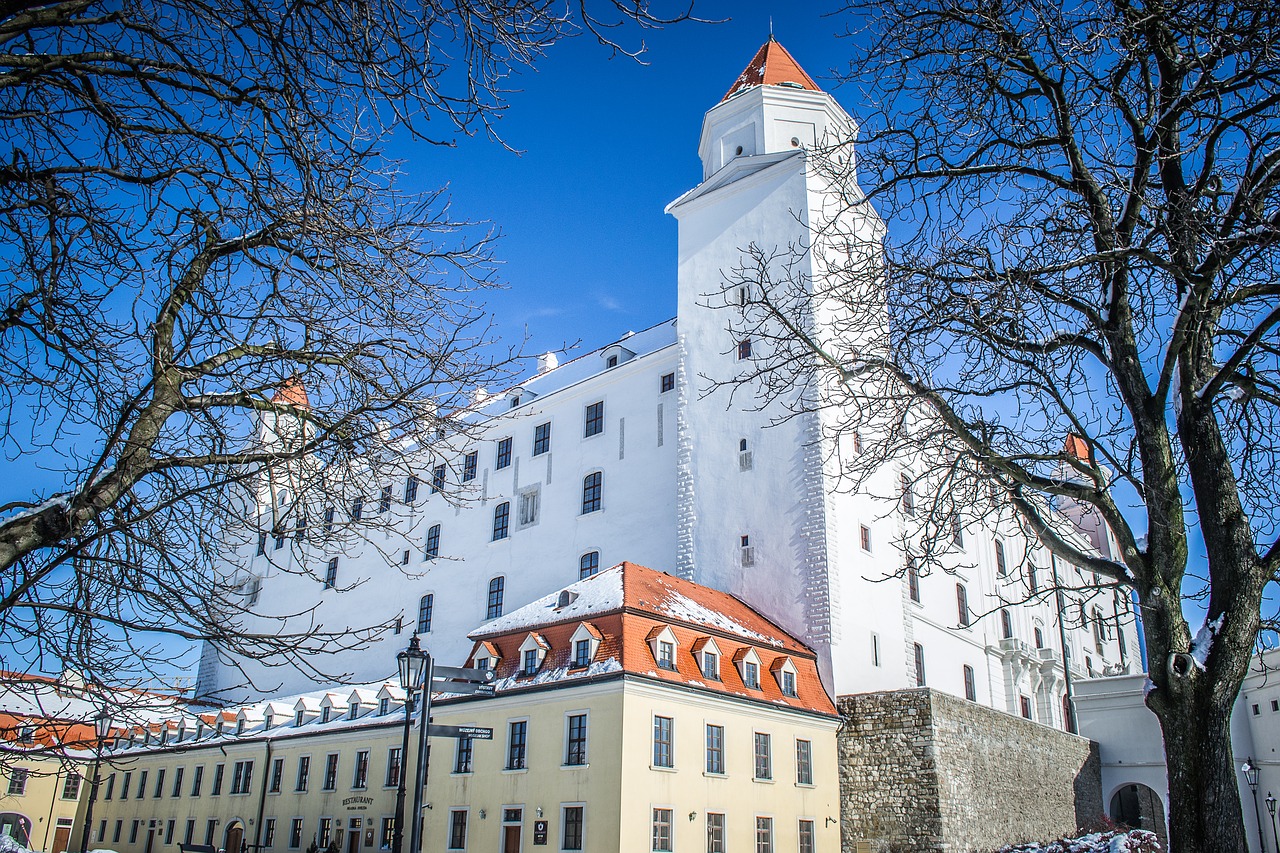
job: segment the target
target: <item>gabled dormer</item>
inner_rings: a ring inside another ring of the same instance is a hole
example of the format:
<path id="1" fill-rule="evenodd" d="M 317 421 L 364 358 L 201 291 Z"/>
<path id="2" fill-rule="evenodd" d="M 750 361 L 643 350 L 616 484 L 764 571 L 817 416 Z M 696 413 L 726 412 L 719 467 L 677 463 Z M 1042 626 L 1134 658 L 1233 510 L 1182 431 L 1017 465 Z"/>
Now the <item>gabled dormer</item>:
<path id="1" fill-rule="evenodd" d="M 775 659 L 770 666 L 770 671 L 779 689 L 784 696 L 793 698 L 798 696 L 797 677 L 797 669 L 792 660 L 789 656 L 782 656 Z"/>
<path id="2" fill-rule="evenodd" d="M 377 696 L 375 692 L 364 688 L 354 688 L 347 698 L 346 718 L 353 721 L 377 706 Z"/>
<path id="3" fill-rule="evenodd" d="M 699 637 L 693 644 L 691 650 L 702 674 L 706 680 L 720 681 L 720 665 L 722 654 L 713 637 Z"/>
<path id="4" fill-rule="evenodd" d="M 611 369 L 634 358 L 636 354 L 634 351 L 624 346 L 622 342 L 617 342 L 603 348 L 599 353 L 605 369 Z"/>
<path id="5" fill-rule="evenodd" d="M 603 634 L 594 625 L 582 621 L 570 637 L 571 668 L 585 668 L 595 661 Z"/>
<path id="6" fill-rule="evenodd" d="M 325 694 L 320 701 L 320 719 L 323 724 L 344 717 L 349 707 L 347 697 L 331 692 Z"/>
<path id="7" fill-rule="evenodd" d="M 292 715 L 292 707 L 280 702 L 270 701 L 265 704 L 263 708 L 263 724 L 264 730 L 268 730 L 289 720 Z"/>
<path id="8" fill-rule="evenodd" d="M 320 717 L 321 713 L 320 701 L 311 696 L 303 696 L 298 699 L 294 706 L 294 727 L 300 727 Z"/>
<path id="9" fill-rule="evenodd" d="M 236 716 L 236 734 L 241 735 L 263 723 L 265 716 L 264 712 L 260 709 L 254 706 L 245 706 L 240 709 Z"/>
<path id="10" fill-rule="evenodd" d="M 478 669 L 497 669 L 502 659 L 501 652 L 495 644 L 489 641 L 485 641 L 480 643 L 473 654 L 473 666 Z"/>
<path id="11" fill-rule="evenodd" d="M 744 686 L 748 688 L 757 690 L 761 689 L 760 675 L 761 669 L 761 661 L 754 648 L 746 647 L 735 653 L 733 660 L 739 676 Z"/>
<path id="12" fill-rule="evenodd" d="M 521 664 L 520 675 L 527 676 L 535 674 L 541 667 L 550 648 L 549 643 L 538 633 L 530 632 L 519 647 Z"/>
<path id="13" fill-rule="evenodd" d="M 388 682 L 382 685 L 375 697 L 379 715 L 389 714 L 394 709 L 403 707 L 405 700 L 405 692 L 399 685 Z"/>
<path id="14" fill-rule="evenodd" d="M 678 642 L 669 625 L 652 629 L 646 638 L 651 650 L 655 664 L 661 669 L 676 670 L 676 656 L 678 649 Z"/>

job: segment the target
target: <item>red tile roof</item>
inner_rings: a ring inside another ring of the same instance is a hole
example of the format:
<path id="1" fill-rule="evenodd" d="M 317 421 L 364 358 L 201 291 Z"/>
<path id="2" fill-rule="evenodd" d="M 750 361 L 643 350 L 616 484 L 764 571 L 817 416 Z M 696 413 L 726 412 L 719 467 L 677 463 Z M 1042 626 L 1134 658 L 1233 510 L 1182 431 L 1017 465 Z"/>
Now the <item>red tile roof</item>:
<path id="1" fill-rule="evenodd" d="M 1064 451 L 1076 459 L 1087 464 L 1092 463 L 1092 454 L 1089 445 L 1085 442 L 1083 438 L 1073 433 L 1069 433 L 1064 444 Z"/>
<path id="2" fill-rule="evenodd" d="M 296 376 L 286 381 L 275 393 L 272 397 L 272 403 L 292 405 L 301 408 L 309 408 L 309 401 L 305 387 L 301 380 Z"/>
<path id="3" fill-rule="evenodd" d="M 771 85 L 794 84 L 806 90 L 820 91 L 819 87 L 813 80 L 798 64 L 785 48 L 771 36 L 768 41 L 759 49 L 754 57 L 731 87 L 722 100 L 726 100 L 741 90 L 761 85 Z"/>

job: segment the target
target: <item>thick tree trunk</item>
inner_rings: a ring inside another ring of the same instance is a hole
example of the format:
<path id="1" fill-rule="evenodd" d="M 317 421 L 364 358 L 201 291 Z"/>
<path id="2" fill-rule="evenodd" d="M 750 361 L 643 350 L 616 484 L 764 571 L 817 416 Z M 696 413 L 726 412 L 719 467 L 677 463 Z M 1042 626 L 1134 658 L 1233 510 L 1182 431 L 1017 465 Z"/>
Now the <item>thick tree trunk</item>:
<path id="1" fill-rule="evenodd" d="M 1230 710 L 1197 703 L 1194 696 L 1187 696 L 1188 702 L 1161 703 L 1160 717 L 1164 738 L 1168 774 L 1170 815 L 1177 816 L 1170 824 L 1169 846 L 1171 853 L 1214 853 L 1247 850 L 1243 824 L 1237 775 L 1231 743 L 1229 721 Z"/>

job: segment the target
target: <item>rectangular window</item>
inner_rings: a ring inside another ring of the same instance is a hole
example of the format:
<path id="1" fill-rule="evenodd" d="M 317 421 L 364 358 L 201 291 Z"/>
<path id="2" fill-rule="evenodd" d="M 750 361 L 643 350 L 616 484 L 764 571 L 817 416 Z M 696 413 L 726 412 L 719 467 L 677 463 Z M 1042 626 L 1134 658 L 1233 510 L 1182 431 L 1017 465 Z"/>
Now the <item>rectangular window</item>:
<path id="1" fill-rule="evenodd" d="M 351 519 L 357 522 L 362 519 L 364 503 L 364 497 L 358 497 L 353 499 L 351 507 Z"/>
<path id="2" fill-rule="evenodd" d="M 750 661 L 743 661 L 743 682 L 746 687 L 752 689 L 759 689 L 759 684 L 758 665 Z"/>
<path id="3" fill-rule="evenodd" d="M 674 645 L 672 642 L 659 640 L 658 645 L 658 650 L 657 665 L 661 668 L 671 670 L 675 670 L 674 651 Z"/>
<path id="4" fill-rule="evenodd" d="M 706 729 L 706 772 L 710 774 L 724 774 L 724 726 L 707 724 Z"/>
<path id="5" fill-rule="evenodd" d="M 122 820 L 116 820 L 114 825 L 113 836 L 113 843 L 117 843 L 120 841 L 123 822 Z"/>
<path id="6" fill-rule="evenodd" d="M 654 853 L 668 853 L 673 850 L 673 809 L 665 808 L 653 808 L 652 813 L 652 844 L 651 848 Z"/>
<path id="7" fill-rule="evenodd" d="M 522 491 L 519 495 L 518 512 L 518 523 L 521 528 L 538 522 L 540 490 L 536 486 Z"/>
<path id="8" fill-rule="evenodd" d="M 773 853 L 773 819 L 769 817 L 756 816 L 756 853 Z"/>
<path id="9" fill-rule="evenodd" d="M 446 475 L 446 466 L 441 464 L 434 467 L 432 473 L 431 490 L 431 494 L 437 494 L 444 490 Z"/>
<path id="10" fill-rule="evenodd" d="M 295 792 L 304 792 L 308 791 L 310 756 L 303 756 L 299 758 L 295 786 Z"/>
<path id="11" fill-rule="evenodd" d="M 204 772 L 204 765 L 198 765 L 194 769 L 191 792 L 191 797 L 199 797 L 201 794 L 201 789 Z"/>
<path id="12" fill-rule="evenodd" d="M 579 579 L 584 579 L 593 575 L 599 571 L 599 567 L 600 555 L 598 551 L 591 551 L 584 554 L 580 557 L 579 572 Z"/>
<path id="13" fill-rule="evenodd" d="M 971 624 L 970 613 L 967 597 L 967 589 L 963 584 L 957 583 L 956 588 L 958 615 L 958 622 L 961 627 L 967 627 Z"/>
<path id="14" fill-rule="evenodd" d="M 591 641 L 587 639 L 575 641 L 573 666 L 579 668 L 588 666 L 591 658 Z"/>
<path id="15" fill-rule="evenodd" d="M 171 792 L 171 798 L 180 798 L 183 781 L 185 767 L 178 767 L 175 772 L 174 781 Z"/>
<path id="16" fill-rule="evenodd" d="M 583 850 L 584 806 L 564 806 L 562 812 L 562 823 L 563 827 L 561 849 L 566 851 Z"/>
<path id="17" fill-rule="evenodd" d="M 963 666 L 963 675 L 965 694 L 965 698 L 970 701 L 977 701 L 975 674 L 973 668 L 967 664 Z"/>
<path id="18" fill-rule="evenodd" d="M 265 555 L 266 551 L 267 538 L 267 534 L 265 531 L 259 533 L 258 543 L 256 552 L 258 556 Z"/>
<path id="19" fill-rule="evenodd" d="M 131 823 L 129 835 L 129 844 L 136 844 L 139 830 L 140 820 L 133 820 Z"/>
<path id="20" fill-rule="evenodd" d="M 673 719 L 668 717 L 654 716 L 653 743 L 653 763 L 655 767 L 669 768 L 673 767 Z"/>
<path id="21" fill-rule="evenodd" d="M 753 739 L 754 747 L 754 778 L 760 780 L 772 780 L 771 759 L 771 734 L 756 732 Z"/>
<path id="22" fill-rule="evenodd" d="M 250 793 L 253 768 L 253 761 L 239 761 L 234 764 L 233 769 L 233 777 L 231 789 L 231 794 L 246 794 Z"/>
<path id="23" fill-rule="evenodd" d="M 111 773 L 106 780 L 106 789 L 104 797 L 105 800 L 111 800 L 113 792 L 115 780 L 115 773 Z"/>
<path id="24" fill-rule="evenodd" d="M 704 650 L 702 654 L 701 669 L 704 678 L 711 680 L 719 680 L 719 657 L 716 653 Z"/>
<path id="25" fill-rule="evenodd" d="M 906 473 L 901 473 L 899 478 L 901 495 L 901 506 L 903 513 L 912 517 L 915 513 L 915 505 L 913 488 L 910 476 Z"/>
<path id="26" fill-rule="evenodd" d="M 425 634 L 430 632 L 432 620 L 434 599 L 434 595 L 430 593 L 423 595 L 420 599 L 417 626 L 417 634 Z"/>
<path id="27" fill-rule="evenodd" d="M 1006 558 L 1003 541 L 998 538 L 994 540 L 994 545 L 997 573 L 999 577 L 1005 577 L 1007 574 L 1007 567 Z"/>
<path id="28" fill-rule="evenodd" d="M 462 850 L 466 848 L 468 814 L 466 810 L 452 810 L 450 814 L 450 821 L 448 849 L 455 850 Z"/>
<path id="29" fill-rule="evenodd" d="M 404 494 L 404 500 L 406 504 L 413 504 L 416 500 L 420 483 L 419 479 L 415 476 L 411 475 L 406 478 Z"/>
<path id="30" fill-rule="evenodd" d="M 120 799 L 123 800 L 128 800 L 131 783 L 132 773 L 126 771 L 123 775 L 121 788 Z"/>
<path id="31" fill-rule="evenodd" d="M 352 785 L 352 789 L 363 789 L 367 787 L 368 778 L 369 750 L 359 750 L 356 754 L 354 771 Z"/>
<path id="32" fill-rule="evenodd" d="M 290 826 L 289 847 L 292 849 L 297 849 L 301 847 L 303 831 L 303 818 L 292 818 Z"/>
<path id="33" fill-rule="evenodd" d="M 811 820 L 800 819 L 798 826 L 798 853 L 815 853 L 816 836 L 815 835 L 815 822 Z"/>
<path id="34" fill-rule="evenodd" d="M 162 797 L 166 770 L 165 768 L 160 768 L 157 772 L 155 788 L 154 787 L 153 798 L 157 799 Z"/>
<path id="35" fill-rule="evenodd" d="M 509 739 L 506 769 L 512 770 L 517 769 L 527 769 L 527 721 L 510 722 L 509 729 Z"/>
<path id="36" fill-rule="evenodd" d="M 796 782 L 800 785 L 813 785 L 812 757 L 812 744 L 810 740 L 796 739 Z"/>
<path id="37" fill-rule="evenodd" d="M 585 477 L 583 483 L 583 492 L 581 514 L 587 514 L 601 509 L 602 486 L 602 472 L 593 472 Z"/>
<path id="38" fill-rule="evenodd" d="M 454 773 L 463 774 L 468 774 L 473 772 L 473 757 L 474 755 L 472 738 L 466 737 L 456 739 Z"/>
<path id="39" fill-rule="evenodd" d="M 478 459 L 478 452 L 473 451 L 465 455 L 463 464 L 462 479 L 463 482 L 469 482 L 475 479 L 477 475 Z"/>
<path id="40" fill-rule="evenodd" d="M 916 685 L 922 687 L 926 685 L 925 674 L 925 670 L 924 653 L 922 645 L 918 643 L 913 643 L 914 655 L 914 659 L 916 674 Z"/>
<path id="41" fill-rule="evenodd" d="M 379 509 L 379 513 L 386 513 L 390 511 L 392 500 L 392 487 L 388 485 L 382 488 L 380 496 Z"/>
<path id="42" fill-rule="evenodd" d="M 330 506 L 325 509 L 323 516 L 323 528 L 326 535 L 332 534 L 334 525 L 336 511 L 334 507 Z"/>
<path id="43" fill-rule="evenodd" d="M 183 843 L 189 846 L 192 844 L 194 838 L 195 824 L 196 823 L 195 819 L 187 819 L 184 830 L 184 839 Z"/>
<path id="44" fill-rule="evenodd" d="M 780 672 L 781 678 L 781 691 L 783 695 L 790 697 L 797 697 L 796 680 L 796 674 L 789 669 L 785 669 Z"/>
<path id="45" fill-rule="evenodd" d="M 29 769 L 25 768 L 15 767 L 10 770 L 9 777 L 9 783 L 7 791 L 9 796 L 24 796 L 29 776 Z M 125 798 L 123 794 L 121 799 Z"/>
<path id="46" fill-rule="evenodd" d="M 440 523 L 430 526 L 427 533 L 424 550 L 424 559 L 429 560 L 434 560 L 438 558 L 440 541 L 441 527 Z"/>
<path id="47" fill-rule="evenodd" d="M 326 847 L 329 843 L 332 832 L 332 818 L 324 817 L 319 819 L 318 834 L 318 843 L 321 848 Z"/>
<path id="48" fill-rule="evenodd" d="M 1032 719 L 1032 707 L 1030 698 L 1024 694 L 1019 697 L 1020 701 L 1020 706 L 1021 716 L 1027 719 Z"/>
<path id="49" fill-rule="evenodd" d="M 674 389 L 675 375 L 673 371 L 672 373 L 663 374 L 660 379 L 660 393 L 665 393 Z"/>
<path id="50" fill-rule="evenodd" d="M 323 584 L 325 589 L 334 589 L 336 585 L 339 557 L 334 557 L 328 560 Z"/>
<path id="51" fill-rule="evenodd" d="M 143 799 L 145 795 L 149 772 L 148 770 L 142 770 L 139 774 L 139 780 L 137 790 L 137 799 Z"/>
<path id="52" fill-rule="evenodd" d="M 395 819 L 392 817 L 382 817 L 381 822 L 379 841 L 380 849 L 386 850 L 390 850 L 393 844 L 395 829 Z"/>
<path id="53" fill-rule="evenodd" d="M 860 544 L 863 551 L 870 553 L 872 549 L 871 532 L 868 526 L 864 525 L 860 525 Z"/>
<path id="54" fill-rule="evenodd" d="M 725 831 L 725 815 L 721 813 L 708 813 L 706 817 L 707 827 L 707 853 L 725 853 L 726 848 Z"/>
<path id="55" fill-rule="evenodd" d="M 486 612 L 486 619 L 492 619 L 497 618 L 502 615 L 504 594 L 505 580 L 503 576 L 492 578 L 489 585 Z"/>
<path id="56" fill-rule="evenodd" d="M 737 356 L 738 360 L 744 360 L 750 358 L 752 354 L 752 343 L 749 338 L 740 340 L 737 344 Z"/>
<path id="57" fill-rule="evenodd" d="M 322 787 L 322 790 L 331 791 L 336 789 L 336 783 L 339 760 L 339 755 L 335 753 L 331 753 L 326 756 L 326 764 Z"/>
<path id="58" fill-rule="evenodd" d="M 566 747 L 565 764 L 571 766 L 582 766 L 587 764 L 587 714 L 574 714 L 567 717 Z"/>
<path id="59" fill-rule="evenodd" d="M 386 787 L 398 787 L 400 780 L 400 776 L 402 768 L 402 755 L 400 747 L 392 747 L 388 749 L 387 762 L 387 770 L 384 783 Z"/>
<path id="60" fill-rule="evenodd" d="M 510 466 L 511 462 L 512 444 L 512 438 L 506 437 L 498 441 L 497 446 L 495 462 L 495 469 L 500 470 Z"/>
<path id="61" fill-rule="evenodd" d="M 908 557 L 906 567 L 909 594 L 912 601 L 919 603 L 921 601 L 920 584 L 920 574 L 914 557 Z"/>
<path id="62" fill-rule="evenodd" d="M 276 820 L 275 818 L 265 818 L 263 826 L 262 846 L 269 848 L 273 846 Z"/>
<path id="63" fill-rule="evenodd" d="M 546 422 L 535 427 L 532 454 L 534 456 L 542 455 L 548 452 L 550 444 L 551 422 Z"/>
<path id="64" fill-rule="evenodd" d="M 587 406 L 585 410 L 584 421 L 584 437 L 590 437 L 602 433 L 604 428 L 603 409 L 603 401 L 598 401 Z"/>
<path id="65" fill-rule="evenodd" d="M 75 772 L 68 772 L 65 778 L 61 793 L 61 798 L 65 800 L 74 800 L 78 797 L 81 783 L 81 776 Z"/>
<path id="66" fill-rule="evenodd" d="M 509 502 L 502 502 L 495 507 L 492 532 L 492 540 L 497 541 L 507 538 L 509 534 L 510 508 Z"/>
<path id="67" fill-rule="evenodd" d="M 275 758 L 272 762 L 270 774 L 268 792 L 271 793 L 281 793 L 284 762 L 284 758 Z"/>

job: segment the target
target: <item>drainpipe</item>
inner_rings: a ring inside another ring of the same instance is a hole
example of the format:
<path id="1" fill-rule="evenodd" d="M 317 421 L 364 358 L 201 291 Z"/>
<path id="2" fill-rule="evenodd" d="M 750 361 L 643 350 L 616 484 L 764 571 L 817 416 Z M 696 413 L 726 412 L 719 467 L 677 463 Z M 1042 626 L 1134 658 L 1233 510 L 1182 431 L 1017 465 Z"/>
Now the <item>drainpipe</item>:
<path id="1" fill-rule="evenodd" d="M 255 843 L 249 846 L 253 849 L 261 849 L 263 834 L 263 819 L 265 807 L 265 799 L 270 782 L 272 748 L 273 742 L 269 737 L 265 742 L 265 754 L 263 770 L 261 778 L 260 793 L 256 820 Z"/>

